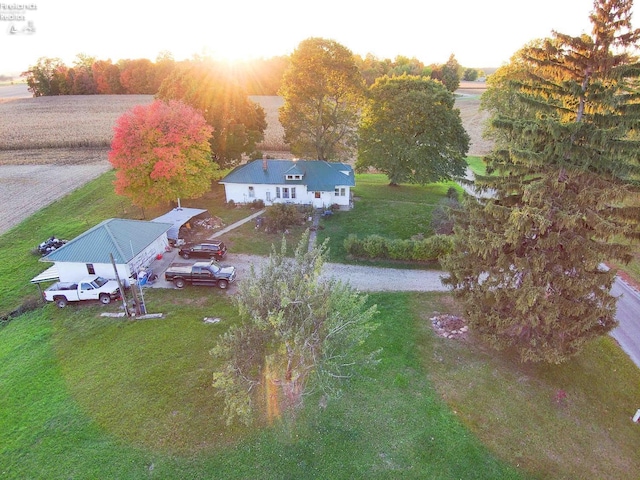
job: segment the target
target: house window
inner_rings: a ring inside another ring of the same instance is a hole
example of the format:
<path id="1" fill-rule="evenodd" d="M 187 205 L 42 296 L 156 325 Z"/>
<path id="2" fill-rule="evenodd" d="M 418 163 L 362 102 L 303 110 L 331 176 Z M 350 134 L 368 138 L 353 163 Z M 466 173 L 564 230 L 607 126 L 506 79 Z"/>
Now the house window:
<path id="1" fill-rule="evenodd" d="M 296 189 L 297 188 L 293 187 L 291 189 L 291 198 L 294 199 L 296 198 Z"/>
<path id="2" fill-rule="evenodd" d="M 286 177 L 287 180 L 300 180 L 302 179 L 302 175 L 300 174 L 287 174 Z"/>
<path id="3" fill-rule="evenodd" d="M 89 263 L 85 265 L 87 266 L 86 267 L 89 275 L 95 275 L 95 269 L 93 264 Z"/>
<path id="4" fill-rule="evenodd" d="M 343 188 L 339 188 L 337 187 L 336 186 L 334 195 L 337 196 L 345 196 L 346 194 L 346 190 L 343 186 Z"/>
<path id="5" fill-rule="evenodd" d="M 280 187 L 276 187 L 276 198 L 281 198 L 281 196 Z"/>
<path id="6" fill-rule="evenodd" d="M 249 198 L 255 198 L 255 191 L 253 186 L 249 186 L 248 188 L 249 194 L 248 192 Z"/>
<path id="7" fill-rule="evenodd" d="M 317 191 L 316 191 L 314 195 L 316 199 L 320 199 L 321 197 L 321 192 Z"/>
<path id="8" fill-rule="evenodd" d="M 282 194 L 283 198 L 288 199 L 289 197 L 289 188 L 287 187 L 283 187 L 282 190 Z"/>

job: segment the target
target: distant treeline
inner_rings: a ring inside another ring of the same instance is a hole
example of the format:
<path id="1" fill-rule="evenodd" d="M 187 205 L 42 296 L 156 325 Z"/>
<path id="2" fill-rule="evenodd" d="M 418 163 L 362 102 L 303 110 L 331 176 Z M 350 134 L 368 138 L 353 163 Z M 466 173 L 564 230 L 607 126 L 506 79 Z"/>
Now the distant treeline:
<path id="1" fill-rule="evenodd" d="M 58 58 L 43 57 L 21 75 L 26 78 L 29 90 L 35 96 L 114 94 L 146 94 L 155 95 L 163 82 L 181 62 L 176 62 L 170 54 L 162 54 L 153 62 L 147 58 L 121 60 L 115 63 L 110 60 L 101 60 L 82 54 L 78 54 L 72 66 L 67 66 Z M 357 55 L 353 56 L 367 85 L 373 84 L 376 78 L 386 75 L 392 76 L 405 74 L 430 77 L 442 81 L 451 92 L 456 89 L 461 79 L 472 81 L 485 74 L 477 69 L 460 67 L 452 54 L 446 64 L 437 64 L 425 65 L 417 59 L 399 56 L 394 60 L 377 58 L 370 54 L 364 57 Z M 278 95 L 283 74 L 289 64 L 289 56 L 281 56 L 231 64 L 213 61 L 213 64 L 233 75 L 238 85 L 244 88 L 248 95 Z"/>

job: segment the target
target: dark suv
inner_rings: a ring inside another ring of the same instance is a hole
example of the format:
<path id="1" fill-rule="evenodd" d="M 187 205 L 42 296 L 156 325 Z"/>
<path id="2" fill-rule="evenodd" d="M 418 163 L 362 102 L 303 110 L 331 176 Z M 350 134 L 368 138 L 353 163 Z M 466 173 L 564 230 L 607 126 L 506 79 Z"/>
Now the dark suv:
<path id="1" fill-rule="evenodd" d="M 192 244 L 186 245 L 181 248 L 179 252 L 180 256 L 186 259 L 192 257 L 212 259 L 221 260 L 226 254 L 227 249 L 225 243 L 219 240 L 206 243 Z"/>

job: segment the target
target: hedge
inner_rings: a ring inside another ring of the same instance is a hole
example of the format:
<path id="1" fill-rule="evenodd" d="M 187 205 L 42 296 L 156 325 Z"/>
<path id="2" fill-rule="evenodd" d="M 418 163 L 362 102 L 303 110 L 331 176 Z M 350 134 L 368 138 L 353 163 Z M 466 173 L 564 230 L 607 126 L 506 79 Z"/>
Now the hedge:
<path id="1" fill-rule="evenodd" d="M 344 247 L 349 254 L 355 257 L 373 259 L 386 259 L 410 261 L 436 261 L 442 256 L 452 252 L 453 246 L 453 240 L 450 236 L 437 234 L 423 239 L 411 239 L 407 240 L 386 238 L 379 235 L 370 235 L 360 240 L 357 235 L 351 234 L 344 240 Z"/>

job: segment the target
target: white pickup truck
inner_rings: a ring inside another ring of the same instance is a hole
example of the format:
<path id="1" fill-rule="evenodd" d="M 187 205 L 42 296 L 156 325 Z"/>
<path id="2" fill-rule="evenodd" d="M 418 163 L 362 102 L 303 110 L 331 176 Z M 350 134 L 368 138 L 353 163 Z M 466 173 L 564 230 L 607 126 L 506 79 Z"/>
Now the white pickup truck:
<path id="1" fill-rule="evenodd" d="M 87 300 L 98 300 L 104 304 L 108 304 L 115 299 L 120 298 L 120 291 L 117 281 L 105 279 L 99 276 L 91 276 L 77 283 L 67 282 L 57 282 L 42 292 L 45 300 L 55 302 L 58 307 L 62 308 L 66 306 L 68 302 Z"/>

